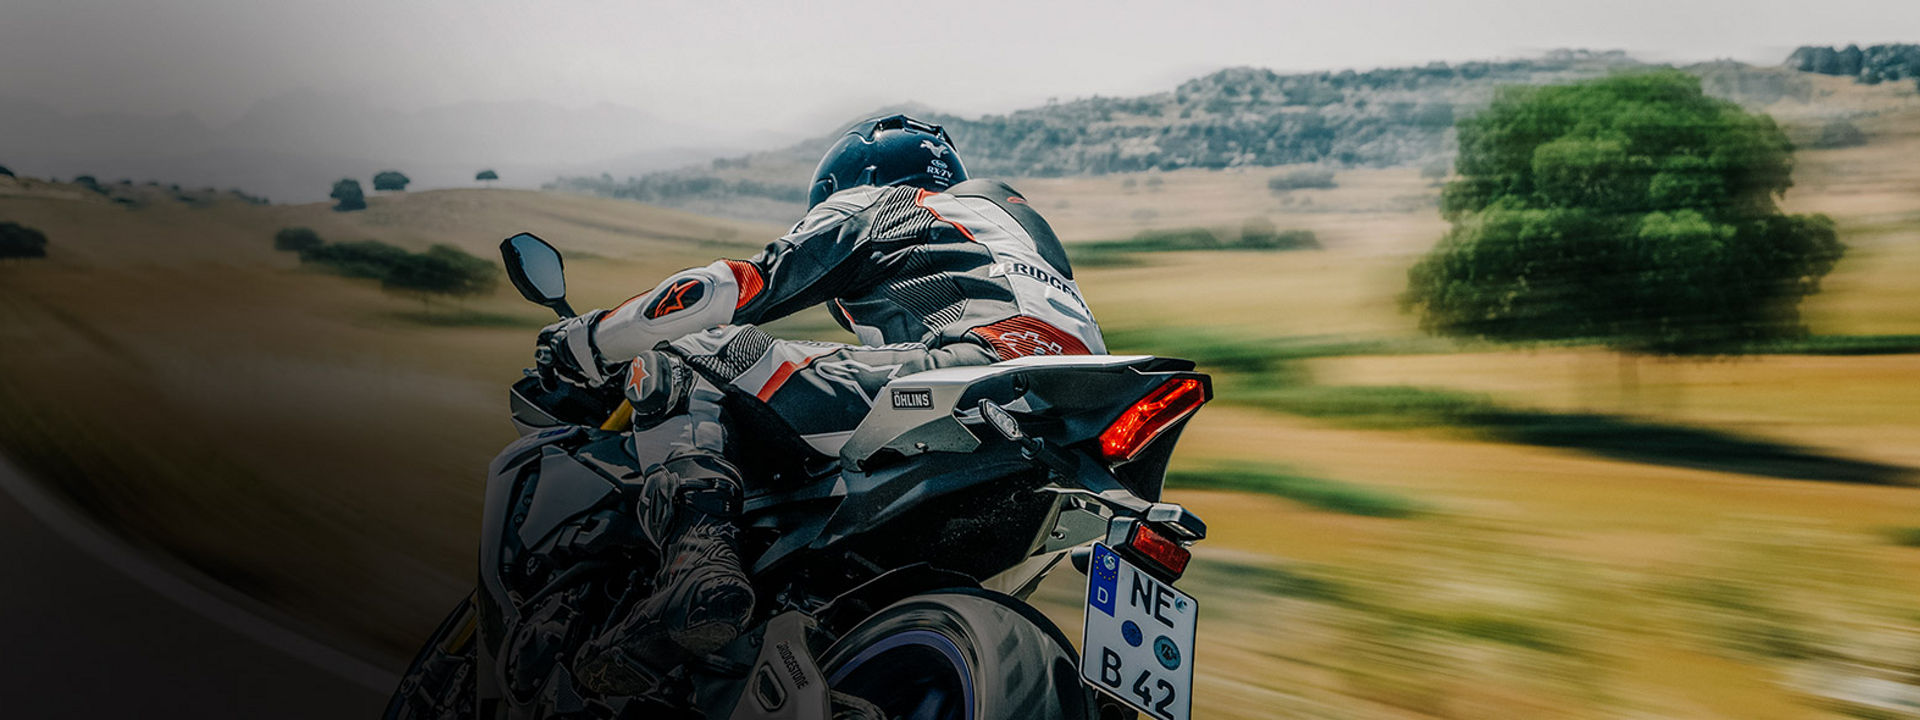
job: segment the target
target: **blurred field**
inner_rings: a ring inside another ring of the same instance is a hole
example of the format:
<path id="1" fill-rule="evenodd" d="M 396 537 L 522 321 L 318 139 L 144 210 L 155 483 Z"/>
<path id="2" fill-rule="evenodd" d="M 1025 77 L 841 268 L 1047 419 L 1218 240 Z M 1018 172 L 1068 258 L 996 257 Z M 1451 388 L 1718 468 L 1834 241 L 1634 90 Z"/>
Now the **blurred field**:
<path id="1" fill-rule="evenodd" d="M 1239 343 L 1320 343 L 1267 376 L 1222 366 L 1222 394 L 1183 439 L 1181 472 L 1235 471 L 1207 488 L 1173 491 L 1213 528 L 1186 586 L 1204 605 L 1197 717 L 1440 718 L 1784 718 L 1920 716 L 1898 704 L 1920 680 L 1920 549 L 1903 539 L 1920 523 L 1920 488 L 1790 480 L 1626 460 L 1573 449 L 1517 444 L 1426 422 L 1369 425 L 1282 412 L 1241 400 L 1281 378 L 1305 388 L 1400 387 L 1483 396 L 1503 406 L 1710 428 L 1892 466 L 1920 468 L 1920 355 L 1770 355 L 1726 362 L 1638 363 L 1638 392 L 1624 393 L 1616 357 L 1582 348 L 1518 350 L 1426 340 L 1394 304 L 1408 265 L 1446 229 L 1432 207 L 1436 188 L 1412 169 L 1339 172 L 1337 189 L 1270 192 L 1269 170 L 1025 180 L 1015 183 L 1071 242 L 1121 239 L 1147 228 L 1236 227 L 1252 216 L 1317 233 L 1325 251 L 1151 253 L 1134 265 L 1083 268 L 1078 277 L 1105 325 L 1131 348 L 1178 354 L 1196 326 Z M 518 191 L 448 191 L 375 197 L 368 212 L 340 214 L 321 206 L 113 204 L 69 187 L 0 179 L 0 217 L 45 230 L 53 257 L 0 265 L 0 441 L 7 453 L 114 526 L 395 665 L 470 581 L 482 468 L 510 433 L 500 402 L 546 315 L 510 292 L 430 311 L 370 284 L 304 271 L 269 242 L 280 226 L 308 225 L 330 240 L 378 239 L 415 249 L 445 241 L 489 257 L 500 236 L 531 229 L 566 249 L 576 307 L 611 306 L 676 268 L 754 251 L 779 228 L 720 221 L 618 201 Z M 1920 335 L 1920 113 L 1862 119 L 1868 147 L 1802 152 L 1789 208 L 1833 214 L 1851 251 L 1804 311 L 1820 335 Z M 1062 572 L 1041 593 L 1042 606 L 1077 636 L 1080 576 Z M 813 314 L 784 324 L 789 334 L 834 336 Z M 1384 502 L 1418 511 L 1361 513 Z"/>

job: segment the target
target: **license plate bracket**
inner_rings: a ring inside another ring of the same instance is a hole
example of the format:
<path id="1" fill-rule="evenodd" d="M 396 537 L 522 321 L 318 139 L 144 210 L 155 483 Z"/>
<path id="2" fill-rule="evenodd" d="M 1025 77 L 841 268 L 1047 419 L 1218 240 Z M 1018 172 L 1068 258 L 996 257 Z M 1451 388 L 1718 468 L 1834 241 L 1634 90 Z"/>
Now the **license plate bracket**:
<path id="1" fill-rule="evenodd" d="M 1194 598 L 1138 568 L 1104 544 L 1096 543 L 1088 568 L 1089 578 L 1082 643 L 1081 674 L 1086 683 L 1149 716 L 1163 720 L 1190 720 L 1194 650 L 1199 606 Z"/>

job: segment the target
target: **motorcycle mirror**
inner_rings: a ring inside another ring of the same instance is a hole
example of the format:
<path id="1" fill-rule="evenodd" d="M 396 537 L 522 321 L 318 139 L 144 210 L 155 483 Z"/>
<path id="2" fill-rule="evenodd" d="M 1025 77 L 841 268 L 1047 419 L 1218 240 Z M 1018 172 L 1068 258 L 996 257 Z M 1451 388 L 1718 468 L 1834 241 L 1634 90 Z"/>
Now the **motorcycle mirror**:
<path id="1" fill-rule="evenodd" d="M 530 233 L 523 232 L 503 240 L 500 247 L 508 277 L 517 290 L 529 301 L 553 309 L 562 319 L 572 317 L 575 313 L 566 300 L 566 289 L 563 262 L 559 251 L 542 239 Z"/>

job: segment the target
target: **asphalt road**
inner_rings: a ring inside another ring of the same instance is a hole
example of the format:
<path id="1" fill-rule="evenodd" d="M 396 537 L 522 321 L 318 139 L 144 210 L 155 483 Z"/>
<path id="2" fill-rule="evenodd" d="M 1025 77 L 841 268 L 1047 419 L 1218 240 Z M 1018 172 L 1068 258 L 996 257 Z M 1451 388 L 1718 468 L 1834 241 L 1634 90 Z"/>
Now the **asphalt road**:
<path id="1" fill-rule="evenodd" d="M 290 631 L 239 603 L 181 579 L 179 571 L 141 556 L 56 502 L 0 461 L 0 718 L 378 718 L 393 680 L 392 674 Z"/>

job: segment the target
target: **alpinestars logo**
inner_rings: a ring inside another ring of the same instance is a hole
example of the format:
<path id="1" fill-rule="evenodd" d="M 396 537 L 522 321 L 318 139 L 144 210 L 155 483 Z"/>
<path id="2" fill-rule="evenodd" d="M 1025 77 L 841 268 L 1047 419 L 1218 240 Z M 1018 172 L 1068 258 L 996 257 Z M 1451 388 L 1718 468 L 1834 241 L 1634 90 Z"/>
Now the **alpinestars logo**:
<path id="1" fill-rule="evenodd" d="M 685 309 L 694 305 L 705 295 L 705 283 L 697 279 L 688 278 L 676 282 L 665 290 L 648 308 L 644 315 L 649 319 L 657 319 L 665 315 Z"/>
<path id="2" fill-rule="evenodd" d="M 920 146 L 928 150 L 936 158 L 943 156 L 946 153 L 944 147 L 937 144 L 930 140 L 922 140 Z"/>

